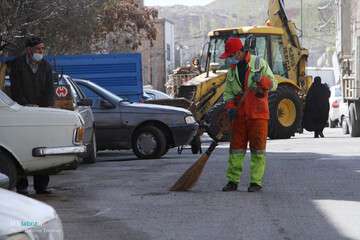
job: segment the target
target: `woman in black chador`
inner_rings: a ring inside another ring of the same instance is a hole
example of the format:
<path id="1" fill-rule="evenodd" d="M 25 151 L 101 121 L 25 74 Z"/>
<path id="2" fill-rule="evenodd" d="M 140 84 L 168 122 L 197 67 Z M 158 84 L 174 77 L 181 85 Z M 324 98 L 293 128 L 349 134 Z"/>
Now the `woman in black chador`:
<path id="1" fill-rule="evenodd" d="M 303 123 L 303 127 L 308 131 L 314 131 L 314 137 L 316 138 L 320 137 L 324 137 L 323 133 L 323 129 L 324 129 L 328 120 L 330 106 L 329 104 L 330 92 L 329 87 L 325 84 L 321 84 L 321 79 L 318 75 L 314 80 L 314 82 L 310 88 L 306 97 L 306 101 L 304 110 Z"/>

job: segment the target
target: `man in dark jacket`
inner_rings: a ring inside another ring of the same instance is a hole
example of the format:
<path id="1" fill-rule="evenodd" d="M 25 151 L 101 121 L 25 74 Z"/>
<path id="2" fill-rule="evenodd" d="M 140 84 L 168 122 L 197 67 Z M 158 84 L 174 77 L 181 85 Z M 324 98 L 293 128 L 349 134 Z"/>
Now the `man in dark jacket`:
<path id="1" fill-rule="evenodd" d="M 330 106 L 329 104 L 330 92 L 329 87 L 325 84 L 321 84 L 321 78 L 318 76 L 314 78 L 314 82 L 310 88 L 306 97 L 305 109 L 304 110 L 303 126 L 306 130 L 310 131 L 314 131 L 314 137 L 316 138 L 320 137 L 324 137 L 323 133 L 323 129 L 324 129 L 328 120 Z"/>
<path id="2" fill-rule="evenodd" d="M 54 92 L 51 65 L 43 59 L 45 51 L 45 45 L 41 38 L 33 37 L 26 41 L 26 53 L 10 63 L 11 94 L 12 99 L 21 105 L 28 106 L 52 107 L 54 103 Z M 46 194 L 50 193 L 47 189 L 49 181 L 49 175 L 34 175 L 34 188 L 37 194 Z M 17 191 L 23 194 L 27 194 L 28 181 L 25 175 L 18 178 L 17 187 Z"/>

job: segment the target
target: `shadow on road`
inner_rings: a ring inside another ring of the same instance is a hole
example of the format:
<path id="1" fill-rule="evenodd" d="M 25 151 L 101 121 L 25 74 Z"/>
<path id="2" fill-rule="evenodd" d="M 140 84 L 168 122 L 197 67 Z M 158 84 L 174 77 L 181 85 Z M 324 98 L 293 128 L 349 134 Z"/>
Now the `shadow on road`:
<path id="1" fill-rule="evenodd" d="M 219 190 L 226 183 L 225 174 L 228 149 L 218 148 L 210 159 L 199 182 L 192 191 L 172 193 L 167 190 L 176 180 L 199 156 L 189 154 L 179 155 L 173 150 L 161 160 L 139 160 L 125 153 L 99 153 L 99 162 L 91 166 L 80 166 L 77 171 L 70 171 L 53 178 L 51 184 L 58 189 L 56 194 L 62 197 L 40 199 L 55 207 L 63 220 L 67 239 L 99 239 L 97 234 L 107 228 L 108 239 L 120 239 L 115 237 L 130 232 L 129 237 L 124 239 L 195 239 L 199 240 L 206 239 L 276 239 L 293 240 L 310 239 L 345 240 L 360 239 L 358 227 L 360 199 L 359 187 L 360 179 L 360 159 L 356 157 L 302 152 L 288 153 L 267 153 L 267 170 L 264 182 L 264 189 L 262 193 L 247 193 L 249 162 L 247 158 L 238 193 L 224 193 Z"/>

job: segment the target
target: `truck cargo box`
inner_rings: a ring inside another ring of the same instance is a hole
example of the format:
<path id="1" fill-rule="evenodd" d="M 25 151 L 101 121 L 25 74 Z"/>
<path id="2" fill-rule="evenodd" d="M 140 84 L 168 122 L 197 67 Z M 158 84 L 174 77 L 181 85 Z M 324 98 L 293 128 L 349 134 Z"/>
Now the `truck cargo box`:
<path id="1" fill-rule="evenodd" d="M 59 74 L 63 73 L 64 74 L 69 75 L 74 78 L 89 80 L 103 87 L 119 96 L 138 103 L 142 97 L 143 91 L 141 57 L 141 53 L 128 53 L 126 54 L 105 54 L 83 55 L 47 56 L 47 59 Z"/>

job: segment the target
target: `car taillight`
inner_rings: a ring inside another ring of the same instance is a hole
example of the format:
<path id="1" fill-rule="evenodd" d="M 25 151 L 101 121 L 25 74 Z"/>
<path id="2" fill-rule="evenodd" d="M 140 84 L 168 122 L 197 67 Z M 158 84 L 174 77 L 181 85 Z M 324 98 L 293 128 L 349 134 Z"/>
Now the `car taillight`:
<path id="1" fill-rule="evenodd" d="M 333 100 L 332 107 L 335 108 L 339 108 L 339 103 L 336 99 L 334 102 Z"/>
<path id="2" fill-rule="evenodd" d="M 85 133 L 85 129 L 82 127 L 78 127 L 80 128 L 76 128 L 74 131 L 73 143 L 76 145 L 78 145 L 82 144 L 84 137 Z"/>

